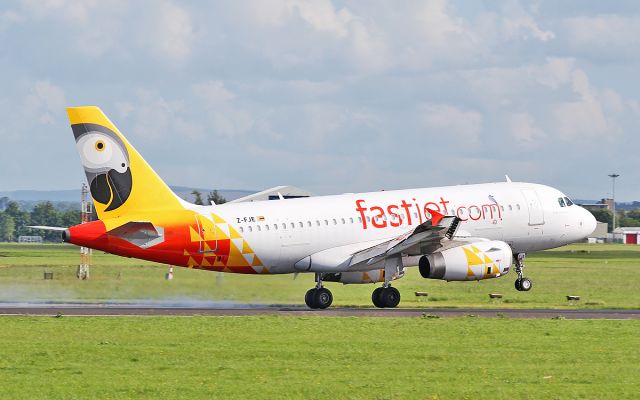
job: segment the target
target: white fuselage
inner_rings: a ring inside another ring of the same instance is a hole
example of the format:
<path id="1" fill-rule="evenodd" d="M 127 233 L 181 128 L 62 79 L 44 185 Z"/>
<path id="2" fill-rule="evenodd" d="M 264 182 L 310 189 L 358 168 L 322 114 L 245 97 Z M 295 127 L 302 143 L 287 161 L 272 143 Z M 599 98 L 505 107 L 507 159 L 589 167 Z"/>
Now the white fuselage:
<path id="1" fill-rule="evenodd" d="M 589 212 L 576 205 L 563 206 L 559 200 L 567 198 L 562 192 L 547 186 L 527 183 L 506 182 L 496 183 L 388 191 L 293 199 L 226 204 L 197 208 L 204 217 L 213 212 L 237 229 L 272 273 L 288 273 L 300 271 L 295 264 L 307 256 L 332 248 L 344 248 L 346 253 L 357 251 L 399 236 L 429 219 L 428 208 L 446 215 L 455 215 L 462 219 L 456 236 L 504 241 L 511 246 L 514 254 L 554 248 L 583 239 L 595 229 L 595 220 Z"/>

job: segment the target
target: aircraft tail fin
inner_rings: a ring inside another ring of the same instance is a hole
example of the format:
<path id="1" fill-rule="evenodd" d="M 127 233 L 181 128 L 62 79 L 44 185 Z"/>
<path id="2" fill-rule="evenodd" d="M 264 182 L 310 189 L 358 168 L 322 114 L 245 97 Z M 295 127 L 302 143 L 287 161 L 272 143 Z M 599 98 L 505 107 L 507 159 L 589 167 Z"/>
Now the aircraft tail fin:
<path id="1" fill-rule="evenodd" d="M 94 106 L 66 108 L 90 189 L 96 211 L 99 219 L 115 218 L 128 214 L 157 210 L 182 209 L 181 202 L 178 198 L 99 108 Z"/>

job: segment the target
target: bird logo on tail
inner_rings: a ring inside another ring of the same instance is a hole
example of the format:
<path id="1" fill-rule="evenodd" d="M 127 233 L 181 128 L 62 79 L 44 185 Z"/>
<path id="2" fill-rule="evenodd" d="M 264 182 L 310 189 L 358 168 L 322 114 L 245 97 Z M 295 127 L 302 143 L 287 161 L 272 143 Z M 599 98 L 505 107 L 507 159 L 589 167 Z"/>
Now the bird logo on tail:
<path id="1" fill-rule="evenodd" d="M 92 196 L 95 201 L 106 206 L 105 211 L 112 211 L 123 205 L 130 196 L 132 189 L 132 178 L 129 155 L 125 145 L 118 135 L 108 128 L 101 125 L 89 123 L 72 124 L 72 128 L 76 143 L 89 184 Z"/>

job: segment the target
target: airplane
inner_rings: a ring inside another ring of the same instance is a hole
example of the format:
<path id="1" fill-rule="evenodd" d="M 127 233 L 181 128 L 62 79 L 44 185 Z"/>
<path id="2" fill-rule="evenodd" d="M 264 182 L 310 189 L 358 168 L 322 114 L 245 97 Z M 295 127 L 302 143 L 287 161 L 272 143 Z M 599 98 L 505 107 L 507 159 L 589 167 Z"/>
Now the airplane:
<path id="1" fill-rule="evenodd" d="M 89 185 L 98 220 L 66 228 L 35 227 L 61 230 L 65 242 L 122 256 L 196 269 L 245 274 L 287 274 L 314 273 L 316 285 L 305 294 L 305 304 L 311 309 L 327 309 L 334 298 L 324 282 L 340 282 L 344 284 L 380 284 L 372 293 L 373 306 L 392 309 L 400 303 L 400 293 L 391 283 L 403 277 L 407 268 L 418 267 L 422 278 L 452 281 L 474 281 L 507 275 L 513 262 L 516 271 L 515 290 L 528 292 L 534 284 L 524 274 L 524 260 L 527 253 L 561 246 L 581 240 L 594 231 L 597 222 L 591 213 L 575 204 L 559 190 L 541 184 L 513 182 L 508 178 L 503 182 L 286 199 L 245 202 L 241 199 L 221 204 L 195 205 L 178 198 L 97 106 L 67 108 L 72 130 Z"/>

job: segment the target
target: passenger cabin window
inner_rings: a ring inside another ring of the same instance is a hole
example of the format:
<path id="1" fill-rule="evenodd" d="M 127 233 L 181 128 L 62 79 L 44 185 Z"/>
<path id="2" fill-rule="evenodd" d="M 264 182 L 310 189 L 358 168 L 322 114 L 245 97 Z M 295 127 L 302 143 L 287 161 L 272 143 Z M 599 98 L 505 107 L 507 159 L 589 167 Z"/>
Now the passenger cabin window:
<path id="1" fill-rule="evenodd" d="M 319 220 L 316 220 L 316 225 L 318 226 L 322 225 L 321 224 Z"/>
<path id="2" fill-rule="evenodd" d="M 330 225 L 329 224 L 328 220 L 325 219 L 324 221 L 325 225 L 326 226 Z"/>
<path id="3" fill-rule="evenodd" d="M 286 230 L 286 223 L 282 223 L 282 228 Z"/>
<path id="4" fill-rule="evenodd" d="M 345 224 L 346 222 L 344 218 L 341 219 L 342 224 Z"/>
<path id="5" fill-rule="evenodd" d="M 248 226 L 248 231 L 251 232 L 252 232 L 252 227 L 250 226 Z"/>
<path id="6" fill-rule="evenodd" d="M 257 225 L 257 231 L 261 232 L 259 231 L 261 231 L 261 226 L 259 225 Z"/>
<path id="7" fill-rule="evenodd" d="M 303 222 L 299 222 L 299 227 L 302 228 L 303 228 Z"/>
<path id="8" fill-rule="evenodd" d="M 517 204 L 516 205 L 517 210 L 520 210 L 520 206 L 521 205 Z"/>
<path id="9" fill-rule="evenodd" d="M 311 221 L 307 221 L 308 228 L 309 227 L 313 226 L 312 225 L 312 222 Z"/>
<path id="10" fill-rule="evenodd" d="M 274 230 L 277 230 L 278 229 L 278 225 L 276 224 L 272 225 L 274 226 Z"/>
<path id="11" fill-rule="evenodd" d="M 243 227 L 241 227 L 239 228 L 241 233 L 245 232 L 244 231 Z"/>
<path id="12" fill-rule="evenodd" d="M 333 219 L 333 224 L 336 225 L 337 225 L 337 223 L 336 219 Z"/>
<path id="13" fill-rule="evenodd" d="M 508 207 L 510 212 L 511 211 L 513 210 L 512 205 L 509 205 Z"/>
<path id="14" fill-rule="evenodd" d="M 290 224 L 292 229 L 296 228 L 295 227 L 295 223 L 291 222 Z"/>
<path id="15" fill-rule="evenodd" d="M 354 220 L 352 216 L 350 219 L 350 223 L 353 224 L 354 222 Z"/>

